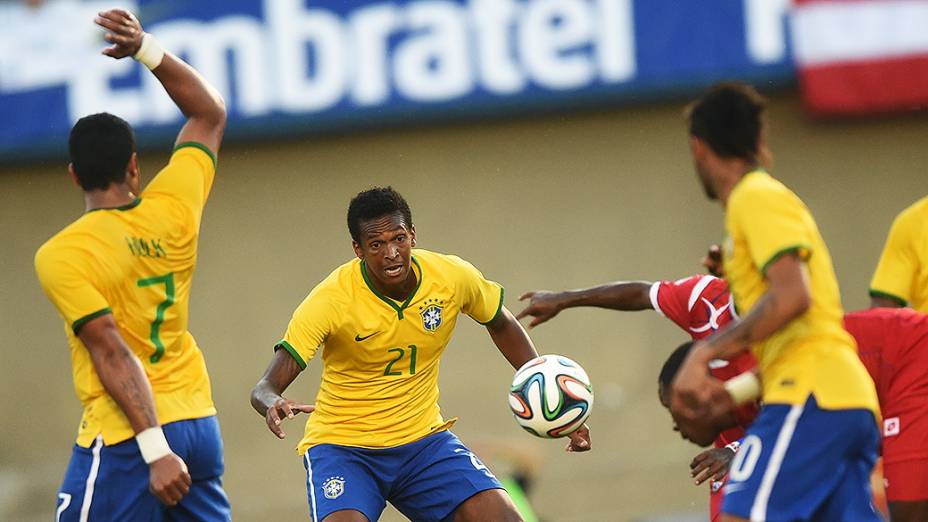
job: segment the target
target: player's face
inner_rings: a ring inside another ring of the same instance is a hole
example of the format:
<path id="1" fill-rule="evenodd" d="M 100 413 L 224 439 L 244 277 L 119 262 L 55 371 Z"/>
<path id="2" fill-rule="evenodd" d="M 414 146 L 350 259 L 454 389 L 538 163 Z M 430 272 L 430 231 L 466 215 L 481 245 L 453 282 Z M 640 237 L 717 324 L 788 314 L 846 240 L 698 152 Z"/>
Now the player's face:
<path id="1" fill-rule="evenodd" d="M 401 213 L 394 213 L 360 223 L 360 242 L 353 243 L 356 255 L 366 262 L 368 274 L 383 288 L 402 288 L 410 276 L 411 249 L 415 246 L 415 228 L 405 220 Z"/>
<path id="2" fill-rule="evenodd" d="M 707 163 L 709 159 L 709 150 L 707 144 L 698 138 L 691 136 L 690 143 L 691 153 L 695 169 L 708 199 L 713 200 L 717 200 L 717 195 Z"/>
<path id="3" fill-rule="evenodd" d="M 670 390 L 666 387 L 659 383 L 658 395 L 660 402 L 671 414 L 673 421 L 673 430 L 679 433 L 684 440 L 690 440 L 680 428 L 675 418 L 673 420 L 673 414 L 670 408 Z"/>

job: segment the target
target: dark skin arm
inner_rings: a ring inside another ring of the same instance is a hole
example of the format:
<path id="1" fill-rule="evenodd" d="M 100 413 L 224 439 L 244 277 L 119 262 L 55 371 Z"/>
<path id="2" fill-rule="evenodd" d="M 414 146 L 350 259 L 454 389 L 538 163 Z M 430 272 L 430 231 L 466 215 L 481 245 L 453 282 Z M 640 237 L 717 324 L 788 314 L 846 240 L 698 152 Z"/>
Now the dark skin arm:
<path id="1" fill-rule="evenodd" d="M 531 299 L 529 305 L 515 317 L 520 320 L 530 315 L 534 318 L 529 324 L 529 328 L 535 327 L 553 318 L 561 311 L 567 308 L 580 307 L 596 307 L 624 311 L 636 311 L 653 309 L 649 296 L 651 282 L 637 281 L 639 282 L 614 282 L 591 288 L 558 292 L 540 291 L 528 292 L 520 296 L 519 300 Z"/>
<path id="2" fill-rule="evenodd" d="M 122 410 L 135 434 L 159 425 L 151 388 L 141 363 L 125 343 L 111 314 L 107 314 L 89 321 L 80 328 L 78 336 L 89 352 L 94 368 L 104 388 Z M 191 479 L 184 461 L 172 453 L 150 463 L 150 489 L 164 505 L 175 506 L 189 490 Z"/>
<path id="3" fill-rule="evenodd" d="M 277 350 L 264 374 L 255 386 L 251 394 L 251 404 L 256 411 L 264 417 L 269 430 L 282 440 L 286 436 L 280 425 L 284 419 L 291 419 L 301 412 L 310 413 L 314 410 L 314 406 L 287 399 L 281 395 L 300 373 L 302 369 L 293 357 L 285 350 Z"/>
<path id="4" fill-rule="evenodd" d="M 194 69 L 171 53 L 166 52 L 160 64 L 152 72 L 187 119 L 176 140 L 176 144 L 191 141 L 203 144 L 217 156 L 225 127 L 226 113 L 224 102 L 219 93 Z M 99 13 L 96 23 L 108 30 L 104 38 L 113 45 L 103 50 L 103 54 L 116 59 L 121 59 L 136 54 L 141 46 L 144 32 L 138 20 L 133 14 L 120 8 Z"/>
<path id="5" fill-rule="evenodd" d="M 486 327 L 494 343 L 500 352 L 516 370 L 532 359 L 538 357 L 537 351 L 525 330 L 506 307 L 502 307 L 499 313 Z M 571 440 L 566 451 L 587 451 L 591 448 L 589 428 L 585 425 L 569 435 Z"/>
<path id="6" fill-rule="evenodd" d="M 681 367 L 673 383 L 671 409 L 684 418 L 700 417 L 709 410 L 713 396 L 718 398 L 718 390 L 723 384 L 707 376 L 706 369 L 711 359 L 729 359 L 748 348 L 751 344 L 765 339 L 807 311 L 811 305 L 808 277 L 806 266 L 795 253 L 784 255 L 772 263 L 767 269 L 768 290 L 758 301 L 747 316 L 739 322 L 731 324 L 707 341 L 696 344 Z"/>

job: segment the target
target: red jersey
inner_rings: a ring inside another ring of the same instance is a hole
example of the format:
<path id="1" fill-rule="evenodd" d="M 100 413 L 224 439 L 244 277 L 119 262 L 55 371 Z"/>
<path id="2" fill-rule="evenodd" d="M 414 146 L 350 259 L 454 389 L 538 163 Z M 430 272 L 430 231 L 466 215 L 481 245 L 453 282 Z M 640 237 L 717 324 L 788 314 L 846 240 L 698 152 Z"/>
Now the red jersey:
<path id="1" fill-rule="evenodd" d="M 694 341 L 707 338 L 737 317 L 731 305 L 731 296 L 727 283 L 722 279 L 709 275 L 695 275 L 681 280 L 656 282 L 652 285 L 649 293 L 652 306 L 658 313 L 666 317 L 688 333 Z M 756 368 L 757 362 L 751 351 L 745 351 L 730 360 L 714 360 L 710 362 L 710 373 L 719 380 L 726 381 L 742 373 Z M 722 432 L 715 442 L 716 447 L 721 448 L 742 438 L 746 428 L 754 419 L 760 410 L 755 402 L 740 407 L 735 413 L 739 425 Z"/>
<path id="2" fill-rule="evenodd" d="M 928 420 L 925 413 L 928 404 L 928 316 L 907 308 L 876 308 L 846 314 L 844 319 L 845 329 L 857 340 L 859 355 L 876 386 L 884 421 L 883 432 L 883 452 L 885 462 L 928 457 Z M 896 437 L 906 431 L 907 437 Z"/>

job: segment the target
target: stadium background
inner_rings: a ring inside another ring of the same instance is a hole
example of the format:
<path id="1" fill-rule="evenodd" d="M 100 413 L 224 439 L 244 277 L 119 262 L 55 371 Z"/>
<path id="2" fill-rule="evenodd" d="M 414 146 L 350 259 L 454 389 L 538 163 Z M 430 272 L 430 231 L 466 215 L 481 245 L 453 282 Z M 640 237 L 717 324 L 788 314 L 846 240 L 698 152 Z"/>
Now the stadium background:
<path id="1" fill-rule="evenodd" d="M 247 403 L 249 390 L 263 370 L 292 310 L 318 280 L 352 255 L 344 218 L 348 199 L 361 189 L 391 183 L 411 201 L 421 247 L 462 255 L 507 288 L 506 305 L 515 312 L 522 308 L 516 297 L 528 290 L 586 286 L 617 279 L 670 279 L 693 274 L 707 245 L 722 238 L 722 212 L 704 197 L 690 165 L 681 112 L 685 100 L 713 76 L 705 75 L 662 87 L 635 85 L 614 98 L 580 90 L 576 98 L 550 102 L 541 91 L 471 115 L 464 100 L 461 119 L 418 113 L 430 123 L 380 120 L 372 127 L 359 112 L 349 125 L 292 125 L 286 136 L 272 139 L 234 130 L 239 121 L 229 121 L 233 141 L 222 148 L 219 173 L 203 221 L 198 271 L 192 297 L 191 328 L 206 356 L 226 445 L 226 486 L 238 520 L 305 520 L 305 474 L 293 450 L 305 419 L 287 423 L 288 440 L 276 441 Z M 680 440 L 657 402 L 655 380 L 663 359 L 684 336 L 656 314 L 625 314 L 596 310 L 570 311 L 531 333 L 540 352 L 564 353 L 584 364 L 598 394 L 591 422 L 595 450 L 588 454 L 564 454 L 562 441 L 541 441 L 523 433 L 511 419 L 504 396 L 512 372 L 479 325 L 463 321 L 444 358 L 441 377 L 443 414 L 461 417 L 454 431 L 494 465 L 515 446 L 541 461 L 533 500 L 539 514 L 551 521 L 660 520 L 703 519 L 708 495 L 688 478 L 688 463 L 698 449 Z M 0 397 L 0 520 L 49 520 L 81 412 L 72 390 L 69 359 L 60 321 L 33 278 L 32 256 L 42 242 L 82 212 L 81 194 L 68 180 L 60 149 L 38 140 L 7 145 L 0 160 L 0 238 L 2 242 L 0 285 Z M 832 253 L 847 310 L 865 307 L 867 285 L 894 214 L 925 193 L 925 123 L 922 115 L 862 120 L 814 120 L 805 115 L 794 78 L 778 69 L 758 83 L 772 98 L 770 140 L 775 160 L 773 171 L 810 205 Z M 167 159 L 166 125 L 141 128 L 143 177 L 149 179 Z M 316 361 L 289 389 L 289 397 L 311 401 L 321 371 Z M 9 95 L 0 94 L 2 114 L 21 119 Z M 738 77 L 738 72 L 715 67 L 713 75 Z M 6 136 L 15 135 L 8 118 L 2 125 Z M 746 69 L 742 76 L 756 79 L 758 69 Z M 383 520 L 401 520 L 393 512 Z"/>

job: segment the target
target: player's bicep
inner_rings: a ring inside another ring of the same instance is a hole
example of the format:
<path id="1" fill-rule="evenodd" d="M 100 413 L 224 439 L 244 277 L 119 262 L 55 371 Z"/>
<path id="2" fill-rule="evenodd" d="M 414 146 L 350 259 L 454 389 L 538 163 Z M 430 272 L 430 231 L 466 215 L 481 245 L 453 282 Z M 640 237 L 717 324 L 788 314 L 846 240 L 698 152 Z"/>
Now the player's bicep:
<path id="1" fill-rule="evenodd" d="M 175 147 L 185 143 L 198 143 L 203 145 L 209 152 L 213 158 L 217 158 L 225 127 L 224 120 L 211 120 L 198 118 L 194 118 L 187 121 L 182 128 L 177 137 L 175 143 Z"/>
<path id="2" fill-rule="evenodd" d="M 107 313 L 86 322 L 79 330 L 77 334 L 83 344 L 87 349 L 94 361 L 99 361 L 110 355 L 123 351 L 130 351 L 122 338 L 112 314 Z"/>

